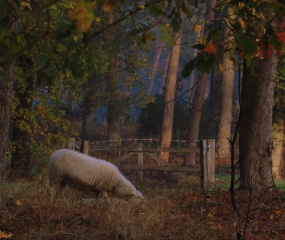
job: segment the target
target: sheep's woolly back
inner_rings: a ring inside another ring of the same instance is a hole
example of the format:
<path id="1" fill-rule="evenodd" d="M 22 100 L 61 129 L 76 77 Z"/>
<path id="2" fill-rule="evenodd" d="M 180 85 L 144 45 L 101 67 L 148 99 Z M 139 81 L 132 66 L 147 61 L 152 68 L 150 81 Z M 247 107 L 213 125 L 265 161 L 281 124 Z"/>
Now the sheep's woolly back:
<path id="1" fill-rule="evenodd" d="M 50 158 L 49 162 L 50 184 L 51 186 L 60 185 L 68 185 L 75 188 L 83 190 L 88 189 L 99 192 L 114 192 L 117 196 L 126 197 L 135 196 L 143 199 L 141 192 L 137 191 L 133 184 L 122 175 L 114 164 L 101 159 L 97 159 L 77 152 L 72 150 L 64 149 L 60 149 L 53 153 Z"/>

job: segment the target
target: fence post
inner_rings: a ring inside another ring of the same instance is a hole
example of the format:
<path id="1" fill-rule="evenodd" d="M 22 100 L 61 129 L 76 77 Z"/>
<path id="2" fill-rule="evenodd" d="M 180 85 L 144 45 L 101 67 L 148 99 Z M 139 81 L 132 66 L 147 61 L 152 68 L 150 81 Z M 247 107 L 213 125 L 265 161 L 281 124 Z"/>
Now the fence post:
<path id="1" fill-rule="evenodd" d="M 74 151 L 75 147 L 75 138 L 69 138 L 69 140 L 67 146 L 68 149 L 73 149 Z"/>
<path id="2" fill-rule="evenodd" d="M 138 166 L 144 165 L 143 164 L 143 151 L 142 153 L 143 147 L 143 143 L 138 143 L 138 146 L 136 150 L 138 151 L 142 151 L 140 152 L 138 152 Z M 139 179 L 143 179 L 143 171 L 138 171 L 138 173 Z"/>
<path id="3" fill-rule="evenodd" d="M 81 152 L 84 154 L 88 155 L 89 151 L 89 141 L 88 140 L 84 140 L 81 142 L 80 151 Z"/>
<path id="4" fill-rule="evenodd" d="M 205 189 L 209 187 L 209 183 L 214 183 L 215 169 L 215 140 L 213 139 L 209 139 L 207 140 L 202 140 L 200 143 L 200 151 L 201 171 L 201 186 L 204 190 Z"/>

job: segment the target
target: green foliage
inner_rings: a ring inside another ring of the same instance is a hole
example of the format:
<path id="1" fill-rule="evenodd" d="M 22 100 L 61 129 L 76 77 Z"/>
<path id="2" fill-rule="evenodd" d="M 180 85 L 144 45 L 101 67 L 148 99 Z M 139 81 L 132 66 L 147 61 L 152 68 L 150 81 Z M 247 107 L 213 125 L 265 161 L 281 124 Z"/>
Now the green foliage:
<path id="1" fill-rule="evenodd" d="M 192 46 L 200 51 L 196 57 L 190 61 L 184 66 L 183 76 L 185 77 L 189 76 L 192 70 L 196 68 L 202 72 L 207 72 L 210 70 L 210 66 L 215 62 L 215 58 L 227 52 L 229 53 L 229 56 L 234 62 L 237 55 L 244 60 L 248 67 L 251 67 L 253 63 L 256 59 L 271 58 L 273 55 L 275 50 L 280 52 L 284 45 L 284 34 L 282 29 L 284 24 L 281 19 L 285 11 L 285 7 L 284 3 L 276 1 L 257 1 L 253 0 L 245 2 L 241 1 L 227 1 L 219 3 L 214 10 L 216 15 L 215 19 L 205 27 L 206 35 L 200 44 Z M 217 52 L 207 50 L 206 46 L 213 43 L 217 48 Z M 227 26 L 230 30 L 225 37 L 224 35 L 224 30 Z"/>
<path id="2" fill-rule="evenodd" d="M 17 11 L 19 7 L 19 1 L 13 0 L 2 0 L 1 2 L 0 15 L 0 67 L 5 62 L 11 62 L 15 54 L 19 52 L 19 46 L 18 48 L 19 40 L 19 39 L 15 33 L 10 33 L 9 31 L 15 20 L 14 16 L 15 16 Z"/>
<path id="3" fill-rule="evenodd" d="M 21 104 L 16 97 L 14 103 L 14 110 L 17 106 L 17 113 L 15 110 L 13 114 L 15 118 L 19 119 L 14 124 L 24 133 L 29 133 L 31 142 L 30 143 L 32 147 L 36 142 L 38 146 L 44 149 L 55 148 L 67 142 L 68 138 L 77 134 L 70 121 L 64 117 L 65 113 L 57 107 L 55 103 L 51 104 L 49 94 L 45 93 L 45 89 L 41 91 L 37 90 L 29 93 L 30 101 L 33 101 L 33 112 L 26 108 L 21 108 Z M 25 82 L 23 82 L 23 89 L 25 86 Z M 21 144 L 16 142 L 13 144 Z"/>
<path id="4" fill-rule="evenodd" d="M 160 39 L 162 42 L 166 42 L 168 46 L 172 46 L 175 42 L 175 41 L 174 37 L 171 34 L 168 26 L 166 25 L 161 25 L 160 28 L 161 34 Z"/>
<path id="5" fill-rule="evenodd" d="M 201 53 L 200 53 L 193 59 L 188 62 L 184 67 L 182 71 L 182 77 L 186 78 L 186 77 L 190 76 L 191 73 L 196 67 L 199 72 L 204 72 L 209 73 L 212 69 L 212 67 L 214 63 L 216 60 L 216 58 L 214 54 L 210 54 L 203 52 Z"/>
<path id="6" fill-rule="evenodd" d="M 98 63 L 98 59 L 91 58 L 92 54 L 97 53 L 97 49 L 85 47 L 83 40 L 83 34 L 76 29 L 66 15 L 70 7 L 67 3 L 68 1 L 63 1 L 47 8 L 42 7 L 35 2 L 31 5 L 24 5 L 17 11 L 18 17 L 22 20 L 16 24 L 16 28 L 12 28 L 7 32 L 7 39 L 12 38 L 18 31 L 16 51 L 12 54 L 8 50 L 0 53 L 5 64 L 15 63 L 15 83 L 19 93 L 25 94 L 25 99 L 29 101 L 32 108 L 25 106 L 17 96 L 17 94 L 14 100 L 14 107 L 13 116 L 15 120 L 14 125 L 23 135 L 28 135 L 30 140 L 28 143 L 22 143 L 20 139 L 14 142 L 18 149 L 24 148 L 25 150 L 29 149 L 33 151 L 35 144 L 40 149 L 57 148 L 65 144 L 68 138 L 78 134 L 61 108 L 61 103 L 67 100 L 63 96 L 63 92 L 69 91 L 71 96 L 78 96 L 77 99 L 83 96 L 81 86 L 90 74 L 90 70 L 91 66 L 97 66 L 97 63 L 101 65 L 96 68 L 101 70 L 102 63 Z M 3 49 L 6 38 L 2 38 L 0 42 L 0 49 Z M 34 87 L 27 92 L 28 87 L 33 81 Z M 7 58 L 11 59 L 11 62 L 6 61 Z M 18 59 L 24 59 L 19 62 Z"/>

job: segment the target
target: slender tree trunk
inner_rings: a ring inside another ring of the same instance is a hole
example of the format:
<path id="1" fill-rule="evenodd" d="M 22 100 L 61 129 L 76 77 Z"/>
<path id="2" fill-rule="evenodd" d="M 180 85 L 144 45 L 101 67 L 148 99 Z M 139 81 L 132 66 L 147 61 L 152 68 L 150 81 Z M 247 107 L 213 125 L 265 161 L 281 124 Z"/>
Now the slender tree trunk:
<path id="1" fill-rule="evenodd" d="M 26 83 L 27 85 L 25 89 L 20 88 L 15 91 L 15 96 L 20 103 L 16 108 L 16 115 L 14 120 L 13 133 L 12 139 L 14 147 L 13 146 L 13 151 L 11 165 L 12 170 L 17 173 L 18 176 L 24 177 L 28 177 L 30 174 L 32 169 L 31 152 L 31 135 L 27 129 L 22 129 L 21 124 L 24 122 L 30 126 L 32 125 L 31 121 L 27 118 L 26 114 L 30 114 L 33 110 L 33 105 L 32 107 L 33 100 L 31 94 L 32 89 L 33 91 L 33 81 L 30 77 Z"/>
<path id="2" fill-rule="evenodd" d="M 4 173 L 6 156 L 6 152 L 10 151 L 9 150 L 8 148 L 9 142 L 9 127 L 11 116 L 11 109 L 13 97 L 14 70 L 14 67 L 10 67 L 3 71 L 0 71 L 0 132 L 1 136 L 0 147 L 0 204 L 3 200 L 3 190 L 2 192 Z"/>
<path id="3" fill-rule="evenodd" d="M 159 44 L 158 46 L 158 50 L 157 48 L 155 59 L 153 64 L 152 73 L 148 89 L 148 94 L 151 95 L 153 91 L 153 87 L 155 79 L 155 76 L 157 71 L 158 65 L 160 58 L 162 50 L 162 49 Z"/>
<path id="4" fill-rule="evenodd" d="M 161 145 L 163 147 L 170 147 L 171 143 L 173 124 L 174 106 L 174 102 L 176 86 L 178 70 L 180 54 L 182 35 L 181 37 L 182 31 L 182 27 L 181 30 L 177 35 L 176 33 L 176 42 L 174 46 L 173 46 L 171 50 L 169 67 L 168 71 L 167 80 L 165 100 L 163 120 L 162 126 Z M 160 157 L 166 161 L 169 161 L 169 152 L 162 152 Z"/>
<path id="5" fill-rule="evenodd" d="M 277 61 L 277 57 L 275 56 L 270 59 L 261 59 L 255 60 L 255 67 L 253 73 L 245 67 L 243 77 L 241 97 L 240 136 L 239 138 L 240 154 L 240 188 L 254 188 L 260 186 L 267 187 L 271 187 L 273 183 L 272 172 L 272 163 L 271 159 L 272 155 L 272 123 L 273 99 L 276 76 Z"/>
<path id="6" fill-rule="evenodd" d="M 167 81 L 165 81 L 168 75 L 170 59 L 170 52 L 167 56 L 166 60 L 165 61 L 165 65 L 163 73 L 162 80 L 159 92 L 159 95 L 163 94 L 163 89 L 165 86 L 165 82 Z"/>
<path id="7" fill-rule="evenodd" d="M 210 87 L 209 102 L 209 116 L 207 126 L 208 127 L 207 134 L 209 136 L 216 139 L 218 131 L 219 118 L 220 114 L 221 89 L 222 81 L 222 75 L 217 64 L 212 68 L 210 81 L 211 83 Z M 209 19 L 214 19 L 215 17 L 215 13 L 212 9 L 216 6 L 216 0 L 209 0 L 208 3 L 209 4 L 208 11 L 210 15 L 209 14 Z M 207 27 L 206 30 L 207 32 Z"/>
<path id="8" fill-rule="evenodd" d="M 84 85 L 85 93 L 85 94 L 82 106 L 83 111 L 82 116 L 83 121 L 82 122 L 82 129 L 81 138 L 84 140 L 90 140 L 94 138 L 94 116 L 95 108 L 99 105 L 98 103 L 102 97 L 98 95 L 98 91 L 102 90 L 103 91 L 101 84 L 98 80 L 99 77 L 97 76 L 95 72 L 88 79 L 88 80 L 85 87 Z"/>
<path id="9" fill-rule="evenodd" d="M 234 64 L 232 60 L 228 56 L 227 51 L 223 56 L 223 63 L 224 69 L 222 81 L 222 91 L 221 104 L 219 124 L 217 140 L 219 157 L 222 159 L 230 159 L 230 148 L 229 139 L 231 139 L 231 134 L 232 112 L 233 93 L 234 85 Z M 228 34 L 229 30 L 228 27 L 225 31 L 225 38 Z"/>
<path id="10" fill-rule="evenodd" d="M 193 106 L 190 112 L 189 126 L 187 138 L 187 146 L 190 147 L 196 147 L 197 143 L 194 139 L 198 139 L 199 135 L 200 124 L 202 113 L 203 104 L 204 102 L 206 89 L 207 81 L 208 74 L 204 73 L 200 74 L 199 74 L 194 97 Z M 187 159 L 187 163 L 185 164 L 195 164 L 195 155 L 190 154 L 192 155 Z"/>
<path id="11" fill-rule="evenodd" d="M 194 86 L 197 81 L 197 76 L 198 74 L 196 69 L 191 73 L 190 78 L 189 85 L 189 89 L 191 89 L 188 94 L 189 98 L 189 108 L 190 108 L 193 102 L 195 90 L 195 86 Z M 198 42 L 201 37 L 201 33 L 202 29 L 198 31 L 197 30 L 197 35 L 196 39 Z M 194 49 L 193 55 L 194 59 L 197 55 L 198 50 L 196 49 Z"/>
<path id="12" fill-rule="evenodd" d="M 189 100 L 188 99 L 189 107 L 192 105 L 194 92 L 195 92 L 195 86 L 196 80 L 195 75 L 196 77 L 196 73 L 194 70 L 190 76 L 189 85 L 189 89 L 191 89 L 188 94 Z"/>
<path id="13" fill-rule="evenodd" d="M 28 126 L 32 126 L 32 122 L 27 116 L 32 113 L 33 109 L 33 98 L 32 93 L 34 89 L 34 79 L 31 70 L 33 66 L 33 62 L 30 58 L 23 56 L 19 56 L 19 65 L 23 71 L 23 77 L 27 76 L 24 83 L 17 82 L 15 90 L 15 96 L 19 102 L 18 106 L 16 106 L 15 114 L 13 123 L 13 134 L 12 132 L 13 148 L 11 166 L 12 169 L 17 175 L 25 178 L 30 176 L 32 169 L 32 153 L 31 151 L 32 137 L 29 129 L 24 129 L 20 126 L 24 123 Z"/>
<path id="14" fill-rule="evenodd" d="M 197 142 L 192 140 L 194 139 L 198 139 L 199 137 L 200 123 L 202 114 L 202 110 L 206 91 L 208 74 L 206 73 L 199 73 L 196 87 L 194 99 L 193 103 L 193 107 L 190 111 L 189 127 L 187 136 L 186 143 L 188 147 L 196 147 Z M 206 22 L 210 22 L 214 19 L 214 15 L 215 15 L 213 10 L 216 4 L 216 0 L 208 0 L 207 8 L 206 11 L 205 20 Z M 190 155 L 186 160 L 186 164 L 195 164 L 195 157 L 194 155 Z M 207 35 L 208 30 L 206 25 L 205 30 L 205 34 L 203 35 Z"/>
<path id="15" fill-rule="evenodd" d="M 106 82 L 108 111 L 107 118 L 108 123 L 107 132 L 107 138 L 111 145 L 119 145 L 120 135 L 120 115 L 121 117 L 120 109 L 120 105 L 119 101 L 120 91 L 118 84 L 117 60 L 114 54 L 114 32 L 111 28 L 111 30 L 107 31 L 105 41 L 106 46 L 110 57 L 108 71 L 106 75 Z M 109 23 L 112 23 L 114 19 L 113 13 L 109 13 Z"/>
<path id="16" fill-rule="evenodd" d="M 87 112 L 83 114 L 82 129 L 82 134 L 81 138 L 85 140 L 92 140 L 90 139 L 94 138 L 94 134 L 93 130 L 94 124 L 93 122 L 94 118 L 94 111 L 92 111 L 88 114 Z"/>
<path id="17" fill-rule="evenodd" d="M 211 137 L 216 139 L 218 134 L 219 119 L 221 107 L 222 84 L 222 74 L 218 68 L 218 66 L 214 66 L 212 71 L 211 72 L 211 82 L 209 100 L 209 121 L 208 119 L 209 124 L 207 126 L 209 127 L 208 131 L 208 135 L 212 136 Z"/>

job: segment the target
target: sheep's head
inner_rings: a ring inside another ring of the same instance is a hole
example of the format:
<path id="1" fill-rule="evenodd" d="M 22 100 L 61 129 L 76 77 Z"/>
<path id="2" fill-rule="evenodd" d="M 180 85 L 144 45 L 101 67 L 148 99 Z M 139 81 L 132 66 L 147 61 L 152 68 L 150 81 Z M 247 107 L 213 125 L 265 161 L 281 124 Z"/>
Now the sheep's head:
<path id="1" fill-rule="evenodd" d="M 131 196 L 130 202 L 135 205 L 138 205 L 144 202 L 144 198 L 141 192 L 137 190 L 134 190 L 132 193 L 132 198 Z"/>
<path id="2" fill-rule="evenodd" d="M 141 192 L 137 190 L 136 190 L 132 192 L 132 195 L 138 198 L 143 199 L 144 199 L 144 198 Z"/>

